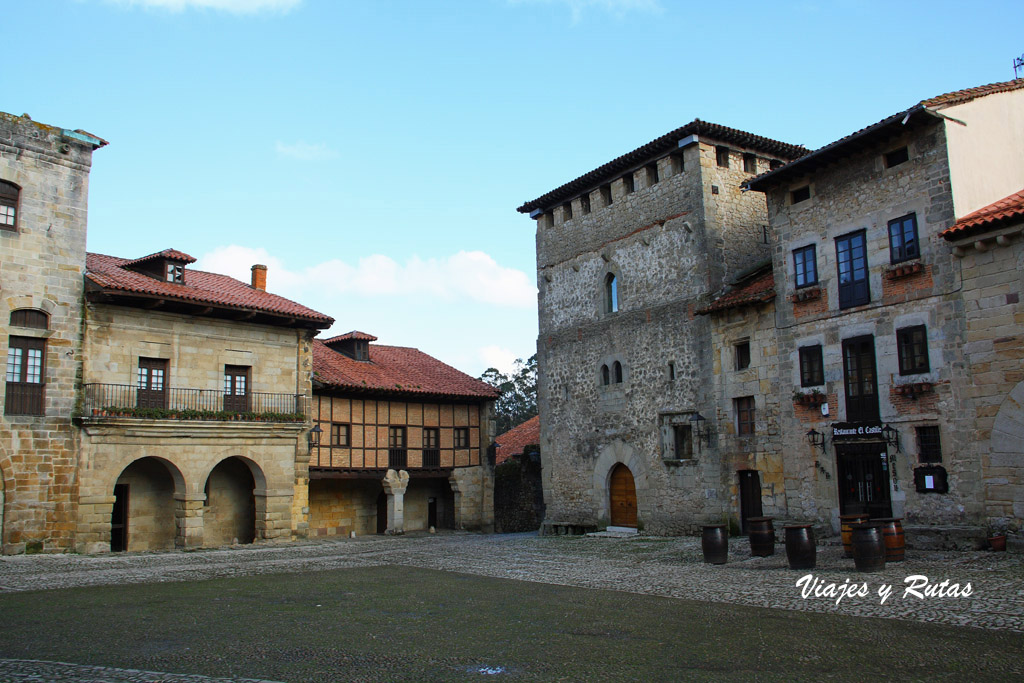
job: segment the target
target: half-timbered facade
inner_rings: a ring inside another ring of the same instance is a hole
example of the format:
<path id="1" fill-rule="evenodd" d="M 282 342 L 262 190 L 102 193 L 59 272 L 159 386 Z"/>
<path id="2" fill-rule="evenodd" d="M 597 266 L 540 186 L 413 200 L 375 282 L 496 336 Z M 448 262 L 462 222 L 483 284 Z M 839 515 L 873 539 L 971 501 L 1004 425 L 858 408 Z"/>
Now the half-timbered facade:
<path id="1" fill-rule="evenodd" d="M 376 337 L 357 331 L 313 343 L 314 377 L 314 419 L 320 430 L 318 443 L 312 448 L 309 466 L 310 533 L 317 535 L 393 533 L 434 528 L 490 529 L 493 523 L 493 463 L 488 463 L 495 389 L 413 348 L 372 344 Z"/>

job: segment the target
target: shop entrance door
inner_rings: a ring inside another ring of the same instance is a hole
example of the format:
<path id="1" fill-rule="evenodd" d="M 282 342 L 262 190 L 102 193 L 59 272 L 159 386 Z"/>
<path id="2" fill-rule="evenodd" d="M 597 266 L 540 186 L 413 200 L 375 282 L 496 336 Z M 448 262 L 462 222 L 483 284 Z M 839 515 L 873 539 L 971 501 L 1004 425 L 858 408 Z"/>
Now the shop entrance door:
<path id="1" fill-rule="evenodd" d="M 836 444 L 840 514 L 867 514 L 872 518 L 886 518 L 892 516 L 890 494 L 888 459 L 885 442 L 872 442 L 870 443 L 844 444 Z"/>

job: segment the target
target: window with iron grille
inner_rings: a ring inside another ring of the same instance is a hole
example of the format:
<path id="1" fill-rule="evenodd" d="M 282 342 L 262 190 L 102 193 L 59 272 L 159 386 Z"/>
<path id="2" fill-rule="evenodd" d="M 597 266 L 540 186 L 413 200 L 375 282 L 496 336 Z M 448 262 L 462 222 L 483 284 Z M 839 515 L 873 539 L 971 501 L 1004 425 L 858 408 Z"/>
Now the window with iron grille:
<path id="1" fill-rule="evenodd" d="M 916 427 L 916 431 L 918 450 L 918 460 L 922 463 L 934 463 L 941 462 L 942 458 L 939 427 L 935 425 Z"/>
<path id="2" fill-rule="evenodd" d="M 812 244 L 793 251 L 795 279 L 795 286 L 798 288 L 817 284 L 818 278 L 816 260 L 816 246 Z"/>
<path id="3" fill-rule="evenodd" d="M 45 415 L 45 340 L 37 338 L 10 336 L 8 340 L 7 362 L 5 380 L 5 405 L 4 414 L 9 415 Z"/>
<path id="4" fill-rule="evenodd" d="M 930 368 L 928 353 L 926 326 L 920 325 L 897 330 L 897 344 L 900 374 L 905 375 L 919 374 L 928 372 Z"/>
<path id="5" fill-rule="evenodd" d="M 823 354 L 821 345 L 800 347 L 799 352 L 801 383 L 801 387 L 806 387 L 819 386 L 824 384 L 823 372 Z"/>
<path id="6" fill-rule="evenodd" d="M 458 427 L 454 429 L 454 447 L 460 449 L 469 448 L 469 428 L 465 427 Z"/>
<path id="7" fill-rule="evenodd" d="M 734 399 L 734 407 L 736 422 L 737 434 L 741 436 L 747 435 L 751 435 L 755 433 L 755 408 L 754 397 L 750 396 Z"/>
<path id="8" fill-rule="evenodd" d="M 16 185 L 5 181 L 0 181 L 0 229 L 15 231 L 17 230 L 17 222 L 18 202 L 20 191 Z"/>
<path id="9" fill-rule="evenodd" d="M 917 233 L 916 214 L 912 213 L 888 222 L 888 229 L 891 263 L 898 263 L 920 257 L 920 251 Z"/>
<path id="10" fill-rule="evenodd" d="M 330 446 L 345 447 L 350 447 L 350 434 L 351 430 L 349 424 L 339 423 L 331 423 L 330 442 Z"/>

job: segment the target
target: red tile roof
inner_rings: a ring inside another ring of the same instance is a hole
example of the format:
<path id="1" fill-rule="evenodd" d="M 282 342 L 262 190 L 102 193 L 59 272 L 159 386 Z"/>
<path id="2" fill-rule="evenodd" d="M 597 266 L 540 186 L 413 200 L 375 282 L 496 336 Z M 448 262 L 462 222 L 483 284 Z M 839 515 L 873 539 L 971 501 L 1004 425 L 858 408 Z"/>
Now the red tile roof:
<path id="1" fill-rule="evenodd" d="M 1015 79 L 1010 81 L 994 83 L 955 91 L 924 100 L 920 103 L 927 107 L 950 106 L 963 103 L 977 98 L 997 93 L 1006 92 L 1024 88 L 1024 79 Z"/>
<path id="2" fill-rule="evenodd" d="M 772 269 L 768 267 L 764 269 L 759 269 L 735 286 L 729 291 L 713 300 L 707 307 L 697 310 L 696 313 L 701 315 L 757 303 L 772 301 L 775 297 L 774 279 Z"/>
<path id="3" fill-rule="evenodd" d="M 330 344 L 336 342 L 348 340 L 355 340 L 372 342 L 377 340 L 378 338 L 370 334 L 355 330 L 354 330 L 347 333 L 330 338 L 322 340 L 324 344 Z"/>
<path id="4" fill-rule="evenodd" d="M 127 265 L 138 262 L 111 256 L 88 253 L 85 276 L 87 283 L 106 294 L 120 296 L 134 296 L 178 302 L 196 303 L 231 309 L 269 314 L 279 317 L 294 318 L 320 328 L 329 327 L 333 322 L 332 318 L 280 296 L 259 290 L 228 276 L 191 269 L 185 269 L 183 284 L 163 281 L 128 269 Z M 191 258 L 181 252 L 168 250 L 168 252 Z"/>
<path id="5" fill-rule="evenodd" d="M 954 240 L 974 235 L 994 227 L 1001 223 L 1024 220 L 1024 188 L 1022 190 L 979 210 L 965 216 L 958 221 L 954 225 L 940 233 L 946 240 Z"/>
<path id="6" fill-rule="evenodd" d="M 769 171 L 749 180 L 744 186 L 751 190 L 762 191 L 780 182 L 804 175 L 847 156 L 865 146 L 890 140 L 894 132 L 908 130 L 910 126 L 919 125 L 927 121 L 938 121 L 939 115 L 931 110 L 966 102 L 980 97 L 1024 88 L 1024 78 L 997 83 L 956 91 L 921 101 L 908 108 L 820 148 L 777 169 Z"/>
<path id="7" fill-rule="evenodd" d="M 737 129 L 695 119 L 691 122 L 664 135 L 577 178 L 534 200 L 526 202 L 516 210 L 522 213 L 528 213 L 535 209 L 545 209 L 592 189 L 643 163 L 677 149 L 679 140 L 692 135 L 705 136 L 722 142 L 731 143 L 747 148 L 761 151 L 785 159 L 794 159 L 809 153 L 809 149 L 756 135 Z"/>
<path id="8" fill-rule="evenodd" d="M 188 254 L 172 249 L 165 249 L 165 250 L 123 263 L 122 266 L 127 267 L 158 260 L 169 260 L 187 263 L 193 263 L 197 260 Z"/>
<path id="9" fill-rule="evenodd" d="M 497 446 L 496 453 L 496 464 L 500 464 L 511 457 L 521 454 L 526 446 L 533 445 L 539 445 L 540 427 L 540 419 L 539 415 L 524 422 L 499 436 L 494 440 Z"/>
<path id="10" fill-rule="evenodd" d="M 333 350 L 318 338 L 313 341 L 314 384 L 329 388 L 391 394 L 408 394 L 420 396 L 459 397 L 492 400 L 498 397 L 498 391 L 489 385 L 466 374 L 414 348 L 369 344 L 369 361 L 360 361 Z"/>

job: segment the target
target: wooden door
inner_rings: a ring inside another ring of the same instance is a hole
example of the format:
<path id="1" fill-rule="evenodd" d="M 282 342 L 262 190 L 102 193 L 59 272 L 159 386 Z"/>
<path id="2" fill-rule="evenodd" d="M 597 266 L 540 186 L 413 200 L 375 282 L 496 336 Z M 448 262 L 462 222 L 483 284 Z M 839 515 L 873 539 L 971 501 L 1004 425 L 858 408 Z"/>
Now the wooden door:
<path id="1" fill-rule="evenodd" d="M 241 366 L 225 365 L 223 410 L 230 412 L 247 412 L 251 411 L 249 398 L 250 374 L 250 366 Z"/>
<path id="2" fill-rule="evenodd" d="M 861 444 L 836 445 L 840 514 L 867 514 L 872 518 L 887 518 L 892 516 L 889 479 L 888 461 L 886 444 L 878 442 Z"/>
<path id="3" fill-rule="evenodd" d="M 759 474 L 758 470 L 740 470 L 738 472 L 740 487 L 741 533 L 747 534 L 747 519 L 753 517 L 759 517 L 763 516 Z"/>
<path id="4" fill-rule="evenodd" d="M 630 471 L 625 465 L 617 464 L 611 473 L 609 489 L 610 499 L 610 525 L 637 528 L 637 503 L 634 479 Z"/>
<path id="5" fill-rule="evenodd" d="M 137 393 L 137 404 L 139 408 L 167 408 L 167 377 L 168 361 L 164 359 L 140 358 L 138 370 Z"/>
<path id="6" fill-rule="evenodd" d="M 112 510 L 111 521 L 111 552 L 119 552 L 127 550 L 128 544 L 128 500 L 129 486 L 125 484 L 116 484 L 114 488 L 115 499 Z"/>
<path id="7" fill-rule="evenodd" d="M 872 335 L 843 340 L 844 374 L 847 420 L 851 422 L 876 421 L 880 418 L 873 337 Z"/>

